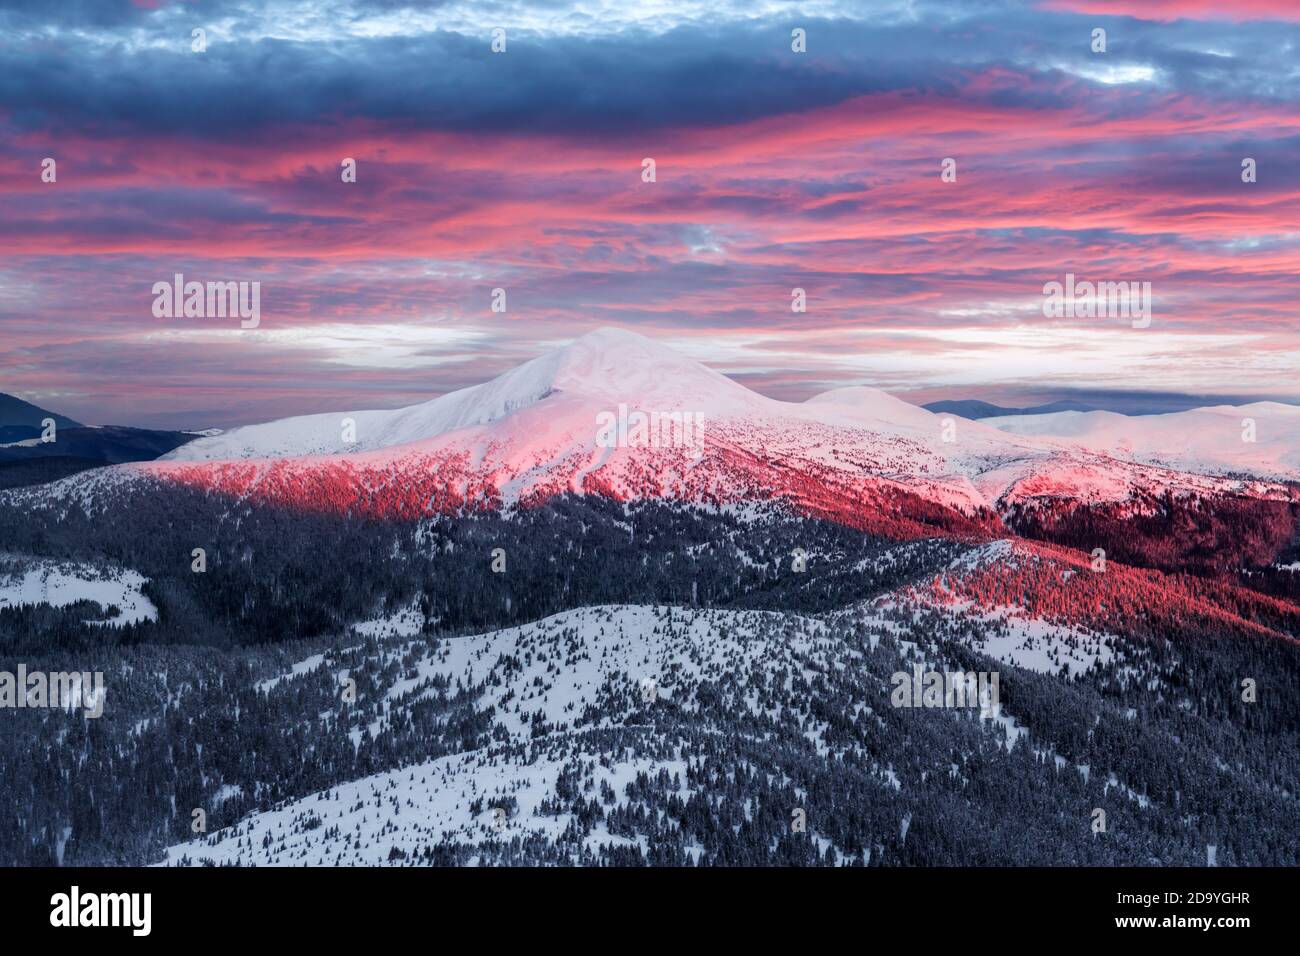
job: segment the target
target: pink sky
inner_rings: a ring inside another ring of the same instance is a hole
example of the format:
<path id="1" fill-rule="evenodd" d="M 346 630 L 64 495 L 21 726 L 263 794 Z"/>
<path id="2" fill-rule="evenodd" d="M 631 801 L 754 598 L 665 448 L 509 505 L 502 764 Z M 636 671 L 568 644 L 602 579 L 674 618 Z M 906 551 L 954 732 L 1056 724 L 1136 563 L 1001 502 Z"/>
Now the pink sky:
<path id="1" fill-rule="evenodd" d="M 785 15 L 764 28 L 739 26 L 730 44 L 704 28 L 671 37 L 523 26 L 497 61 L 471 31 L 390 30 L 391 67 L 372 37 L 298 36 L 287 49 L 265 23 L 238 24 L 200 55 L 169 39 L 126 55 L 92 45 L 66 97 L 55 88 L 34 102 L 0 88 L 0 204 L 8 221 L 0 234 L 0 389 L 88 421 L 204 427 L 312 411 L 407 404 L 477 382 L 599 325 L 621 325 L 659 338 L 765 392 L 793 399 L 844 384 L 873 384 L 912 398 L 977 397 L 1014 404 L 1077 394 L 1140 391 L 1297 398 L 1300 352 L 1295 306 L 1300 278 L 1300 115 L 1282 47 L 1300 39 L 1289 4 L 1068 0 L 954 22 L 922 3 L 928 31 L 884 15 L 880 25 L 808 21 L 809 54 L 791 54 Z M 150 287 L 179 271 L 189 279 L 260 281 L 263 319 L 255 331 L 221 319 L 156 319 Z M 1097 281 L 1151 282 L 1154 321 L 1142 330 L 1119 318 L 1044 318 L 1042 286 L 1068 273 Z M 426 90 L 401 58 L 422 44 L 451 44 L 435 69 L 449 85 Z M 21 80 L 59 64 L 32 31 L 17 30 Z M 125 13 L 120 30 L 171 32 L 170 9 Z M 356 46 L 364 70 L 339 67 L 339 44 Z M 1092 22 L 1107 28 L 1108 53 L 1089 51 Z M 340 181 L 342 158 L 357 159 L 357 183 Z M 508 312 L 491 312 L 491 289 L 506 288 Z M 57 183 L 41 182 L 42 158 L 57 159 Z M 807 290 L 807 312 L 791 312 L 792 288 Z M 1242 158 L 1257 161 L 1258 182 L 1242 182 Z M 642 182 L 642 158 L 655 158 L 657 182 Z M 940 179 L 942 158 L 956 159 L 956 182 Z M 246 78 L 254 52 L 267 75 Z"/>

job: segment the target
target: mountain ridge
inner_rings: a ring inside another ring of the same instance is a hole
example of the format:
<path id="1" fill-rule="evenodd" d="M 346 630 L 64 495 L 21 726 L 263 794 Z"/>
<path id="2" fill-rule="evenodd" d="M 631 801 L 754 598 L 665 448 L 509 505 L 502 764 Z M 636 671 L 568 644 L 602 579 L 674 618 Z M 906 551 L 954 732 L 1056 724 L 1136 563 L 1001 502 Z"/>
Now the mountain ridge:
<path id="1" fill-rule="evenodd" d="M 28 493 L 37 506 L 72 500 L 87 508 L 126 481 L 187 486 L 229 498 L 299 511 L 344 513 L 405 520 L 537 504 L 563 494 L 596 495 L 621 501 L 657 500 L 710 507 L 779 501 L 795 511 L 898 540 L 940 535 L 980 539 L 1012 532 L 1071 542 L 1090 535 L 1102 545 L 1126 549 L 1125 523 L 1143 522 L 1142 545 L 1125 553 L 1173 565 L 1183 553 L 1166 545 L 1170 539 L 1218 549 L 1216 562 L 1255 561 L 1287 544 L 1300 515 L 1300 409 L 1254 405 L 1259 442 L 1243 443 L 1232 408 L 1132 419 L 1105 413 L 1068 413 L 983 421 L 940 415 L 868 386 L 834 389 L 796 404 L 762 396 L 714 370 L 632 332 L 602 328 L 482 384 L 399 410 L 308 415 L 237 429 L 187 443 L 156 461 L 140 462 L 67 478 Z M 1084 442 L 1062 433 L 1061 417 L 1083 415 L 1146 432 L 1134 441 L 1112 431 Z M 1181 415 L 1196 417 L 1196 453 L 1186 454 Z"/>

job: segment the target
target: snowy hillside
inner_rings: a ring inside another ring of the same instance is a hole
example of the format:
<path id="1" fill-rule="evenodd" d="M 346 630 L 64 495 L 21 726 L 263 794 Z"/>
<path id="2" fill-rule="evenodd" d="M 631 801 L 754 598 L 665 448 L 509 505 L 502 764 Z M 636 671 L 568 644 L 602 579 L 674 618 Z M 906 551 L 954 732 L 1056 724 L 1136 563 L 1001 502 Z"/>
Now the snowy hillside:
<path id="1" fill-rule="evenodd" d="M 1267 833 L 1295 826 L 1295 772 L 1277 757 L 1295 747 L 1290 718 L 1300 617 L 1282 601 L 1236 583 L 1132 567 L 1112 558 L 1104 574 L 1091 570 L 1087 552 L 1025 540 L 885 542 L 835 522 L 812 522 L 764 509 L 711 509 L 575 498 L 512 513 L 401 523 L 289 517 L 271 508 L 215 513 L 225 539 L 196 524 L 169 538 L 175 509 L 139 499 L 143 561 L 160 606 L 142 635 L 176 640 L 112 651 L 110 633 L 59 622 L 72 639 L 106 659 L 105 671 L 132 675 L 90 737 L 56 713 L 13 713 L 27 734 L 2 746 L 11 813 L 40 792 L 42 810 L 20 821 L 4 859 L 289 865 L 645 865 L 995 865 L 1195 863 L 1213 841 L 1234 861 L 1293 863 L 1295 841 L 1254 841 L 1230 820 L 1265 820 Z M 917 671 L 997 674 L 1001 698 L 995 707 L 898 705 L 892 691 Z M 57 793 L 79 805 L 123 806 L 138 822 L 106 831 L 61 811 Z M 1257 729 L 1240 733 L 1237 675 L 1258 681 Z M 32 611 L 0 610 L 31 650 L 43 649 Z M 210 544 L 208 577 L 191 573 L 184 539 L 194 533 Z M 1099 839 L 1089 827 L 1096 807 L 1108 813 L 1114 835 Z M 105 522 L 67 517 L 80 536 Z M 304 529 L 291 550 L 282 547 L 287 524 Z M 491 550 L 509 554 L 508 570 L 491 570 Z M 195 809 L 206 813 L 206 834 L 191 831 Z M 174 498 L 201 511 L 201 494 Z"/>
<path id="2" fill-rule="evenodd" d="M 17 555 L 0 553 L 0 608 L 44 604 L 61 607 L 84 601 L 95 603 L 105 610 L 114 607 L 118 610 L 105 622 L 116 624 L 158 620 L 157 608 L 140 590 L 147 580 L 135 570 L 108 568 L 74 562 L 60 562 Z"/>
<path id="3" fill-rule="evenodd" d="M 477 707 L 492 715 L 498 747 L 435 759 L 410 769 L 382 774 L 338 787 L 323 801 L 318 795 L 251 818 L 230 831 L 169 849 L 168 862 L 182 859 L 288 865 L 328 863 L 379 864 L 401 861 L 423 849 L 450 838 L 464 844 L 531 835 L 555 843 L 570 825 L 570 816 L 543 811 L 569 763 L 571 736 L 621 727 L 644 707 L 670 705 L 693 710 L 692 694 L 730 671 L 795 667 L 809 651 L 820 626 L 783 615 L 752 612 L 682 612 L 664 608 L 608 606 L 563 613 L 530 625 L 445 641 L 433 653 L 421 642 L 397 645 L 386 653 L 407 662 L 402 676 L 384 692 L 382 717 L 352 735 L 355 743 L 404 721 L 448 683 L 484 689 Z M 591 773 L 595 790 L 615 794 L 606 805 L 617 805 L 638 773 L 685 775 L 685 760 L 605 754 Z M 644 843 L 615 836 L 599 825 L 583 839 L 594 850 L 599 844 Z M 764 625 L 781 639 L 757 638 Z M 323 658 L 308 663 L 330 668 Z M 306 671 L 296 666 L 290 680 Z M 336 677 L 348 670 L 334 665 Z"/>
<path id="4" fill-rule="evenodd" d="M 1253 470 L 1281 477 L 1291 473 L 1296 451 L 1276 435 L 1287 409 L 1273 405 L 1261 412 L 1261 444 L 1242 445 L 1226 413 L 1196 427 L 1202 453 L 1118 454 L 1113 441 L 1035 434 L 1062 416 L 1025 416 L 992 425 L 933 413 L 866 386 L 837 389 L 797 404 L 769 399 L 674 351 L 633 333 L 603 328 L 486 383 L 404 409 L 314 415 L 241 428 L 189 443 L 161 460 L 88 473 L 10 496 L 36 507 L 71 500 L 88 510 L 122 484 L 140 480 L 197 487 L 232 497 L 298 509 L 407 517 L 534 503 L 567 493 L 720 505 L 780 499 L 805 514 L 826 517 L 896 538 L 922 536 L 936 527 L 964 535 L 998 533 L 997 514 L 1045 500 L 1147 507 L 1143 502 L 1171 493 L 1181 498 L 1246 495 L 1288 502 L 1295 494 L 1280 484 L 1201 474 Z"/>
<path id="5" fill-rule="evenodd" d="M 604 606 L 566 612 L 526 626 L 442 641 L 431 652 L 423 642 L 392 645 L 384 655 L 404 662 L 402 675 L 384 691 L 381 716 L 353 733 L 354 744 L 406 723 L 450 683 L 483 690 L 476 706 L 492 717 L 493 747 L 449 756 L 352 782 L 254 816 L 229 829 L 167 850 L 167 859 L 281 865 L 404 863 L 443 842 L 471 848 L 486 842 L 537 839 L 554 846 L 571 833 L 573 814 L 553 809 L 566 775 L 582 778 L 578 790 L 600 798 L 605 816 L 630 804 L 628 789 L 640 774 L 671 777 L 669 788 L 682 800 L 690 799 L 691 747 L 652 748 L 652 754 L 601 746 L 601 734 L 652 727 L 651 711 L 666 710 L 679 720 L 706 726 L 715 690 L 735 682 L 735 703 L 753 726 L 802 725 L 803 746 L 825 757 L 845 748 L 830 741 L 812 689 L 825 671 L 864 668 L 863 652 L 842 639 L 847 622 L 836 625 L 780 613 L 713 611 L 632 606 Z M 607 823 L 594 823 L 576 848 L 594 854 L 603 846 L 650 848 L 644 835 L 611 834 Z M 302 679 L 310 667 L 330 670 L 335 681 L 351 672 L 343 662 L 314 658 L 285 678 Z M 875 722 L 874 710 L 888 705 L 886 681 L 875 682 L 876 703 L 859 704 L 853 720 Z M 905 641 L 892 652 L 894 670 L 926 657 L 919 643 Z M 899 778 L 891 766 L 875 766 L 875 785 L 882 796 L 899 788 Z M 1002 741 L 1009 724 L 987 718 L 989 740 Z M 874 620 L 881 633 L 896 628 L 862 608 L 853 623 Z M 686 846 L 687 856 L 698 857 L 702 847 Z"/>
<path id="6" fill-rule="evenodd" d="M 1300 479 L 1300 407 L 1270 401 L 1237 406 L 1216 406 L 1160 415 L 1128 416 L 1106 411 L 1076 412 L 985 418 L 981 422 L 1015 435 L 1052 439 L 1064 445 L 1131 461 L 1204 474 L 1245 474 L 1287 480 Z"/>
<path id="7" fill-rule="evenodd" d="M 1143 674 L 1144 654 L 1116 637 L 1057 627 L 1007 607 L 986 640 L 968 644 L 961 616 L 942 625 L 925 601 L 903 593 L 816 619 L 787 614 L 615 605 L 578 609 L 520 627 L 434 642 L 395 640 L 378 651 L 316 655 L 261 689 L 290 696 L 308 680 L 325 688 L 362 673 L 391 675 L 373 697 L 360 700 L 350 739 L 359 749 L 421 722 L 447 704 L 452 689 L 470 694 L 488 744 L 388 769 L 253 813 L 228 827 L 167 849 L 166 864 L 237 863 L 247 865 L 411 865 L 659 859 L 719 862 L 720 837 L 693 832 L 690 816 L 670 820 L 701 801 L 734 820 L 739 834 L 778 850 L 790 835 L 789 816 L 803 811 L 809 830 L 791 849 L 808 862 L 883 862 L 905 853 L 912 812 L 906 804 L 947 780 L 962 790 L 967 774 L 1016 763 L 1016 775 L 1073 773 L 1080 796 L 1138 816 L 1155 811 L 1148 796 L 1124 782 L 1124 775 L 1049 738 L 1035 741 L 1025 716 L 1000 703 L 985 711 L 902 709 L 890 703 L 891 673 L 951 668 L 957 646 L 985 654 L 974 667 L 1001 669 L 1003 688 L 1012 687 L 1017 668 L 1044 675 L 1101 667 Z M 844 828 L 818 808 L 805 768 L 829 767 L 880 812 Z M 772 795 L 765 801 L 750 800 L 717 776 L 719 767 L 742 768 Z M 978 570 L 1003 559 L 1009 543 L 970 552 L 953 570 Z M 1104 708 L 1096 719 L 1122 726 L 1133 714 Z"/>

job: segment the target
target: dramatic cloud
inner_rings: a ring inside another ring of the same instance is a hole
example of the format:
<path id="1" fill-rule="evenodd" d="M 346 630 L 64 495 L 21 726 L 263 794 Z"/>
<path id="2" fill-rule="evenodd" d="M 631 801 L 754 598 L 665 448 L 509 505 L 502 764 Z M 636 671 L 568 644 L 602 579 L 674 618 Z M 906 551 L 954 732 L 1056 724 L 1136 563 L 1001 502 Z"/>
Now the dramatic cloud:
<path id="1" fill-rule="evenodd" d="M 791 399 L 858 381 L 926 397 L 1147 393 L 1296 397 L 1300 350 L 1294 310 L 1300 291 L 1300 74 L 1292 66 L 1300 29 L 1289 3 L 1077 2 L 722 4 L 665 1 L 646 14 L 638 5 L 537 3 L 11 3 L 0 11 L 0 358 L 7 390 L 85 420 L 178 425 L 230 424 L 328 408 L 406 404 L 476 382 L 594 326 L 615 324 L 650 332 L 756 387 Z M 260 281 L 263 319 L 256 330 L 218 319 L 154 317 L 152 287 L 179 272 L 196 281 Z M 1043 317 L 1043 286 L 1070 273 L 1083 280 L 1151 282 L 1153 321 L 1144 329 L 1121 317 Z M 492 289 L 507 289 L 508 312 L 491 312 Z M 790 51 L 794 28 L 807 30 L 807 54 Z M 506 29 L 507 52 L 492 53 L 492 28 Z M 806 289 L 807 312 L 791 311 L 793 288 Z M 343 159 L 357 161 L 356 183 L 341 181 Z M 42 181 L 44 159 L 57 161 L 57 182 Z M 206 51 L 191 51 L 194 28 L 206 30 Z M 645 157 L 656 160 L 656 182 L 641 179 Z M 1092 51 L 1095 28 L 1106 30 L 1106 53 Z M 955 160 L 956 181 L 940 178 L 944 158 Z"/>

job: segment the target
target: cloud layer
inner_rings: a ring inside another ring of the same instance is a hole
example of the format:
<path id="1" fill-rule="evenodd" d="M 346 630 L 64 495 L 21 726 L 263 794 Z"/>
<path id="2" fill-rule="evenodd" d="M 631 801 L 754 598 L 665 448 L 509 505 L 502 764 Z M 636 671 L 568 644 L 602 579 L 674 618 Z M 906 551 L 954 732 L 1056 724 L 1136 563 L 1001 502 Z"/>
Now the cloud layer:
<path id="1" fill-rule="evenodd" d="M 476 382 L 594 326 L 616 324 L 653 334 L 769 393 L 792 399 L 858 381 L 925 397 L 952 394 L 1001 400 L 1102 390 L 1296 397 L 1300 342 L 1295 323 L 1300 279 L 1300 72 L 1294 66 L 1300 26 L 1289 4 L 1180 2 L 934 3 L 705 4 L 663 1 L 649 15 L 640 5 L 320 3 L 10 3 L 0 13 L 0 248 L 0 387 L 84 420 L 179 425 L 232 424 L 330 408 L 404 404 Z M 261 281 L 263 320 L 255 331 L 218 319 L 155 319 L 150 288 L 179 272 L 191 279 Z M 1122 318 L 1043 318 L 1042 286 L 1065 277 L 1152 283 L 1154 321 L 1142 330 Z M 491 312 L 492 289 L 507 289 L 507 313 Z M 793 288 L 806 289 L 807 312 L 791 312 Z M 807 53 L 791 52 L 793 29 L 806 30 Z M 505 29 L 506 52 L 492 53 L 492 29 Z M 356 160 L 357 182 L 342 182 L 343 159 Z M 57 161 L 57 182 L 41 181 L 44 159 Z M 1257 182 L 1242 182 L 1243 159 L 1255 160 Z M 1106 53 L 1092 52 L 1094 29 L 1106 30 Z M 192 51 L 193 28 L 206 31 L 206 51 Z M 642 181 L 644 158 L 655 159 L 656 182 Z M 941 179 L 942 159 L 955 160 L 956 181 Z"/>

